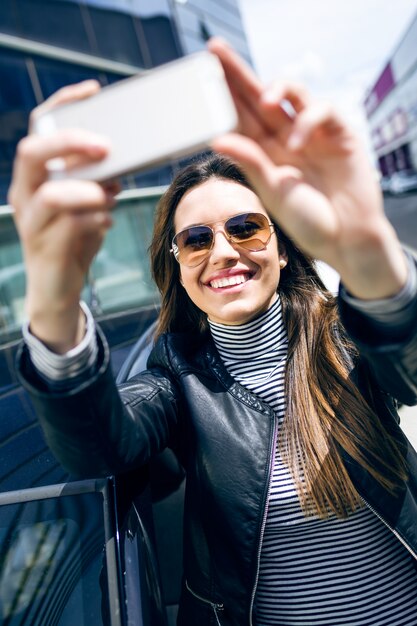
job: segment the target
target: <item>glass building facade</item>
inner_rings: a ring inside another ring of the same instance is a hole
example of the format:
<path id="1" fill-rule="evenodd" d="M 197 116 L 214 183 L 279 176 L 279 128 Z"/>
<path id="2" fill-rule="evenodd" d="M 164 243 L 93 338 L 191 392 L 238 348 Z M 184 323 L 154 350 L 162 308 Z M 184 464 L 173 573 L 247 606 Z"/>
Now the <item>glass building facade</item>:
<path id="1" fill-rule="evenodd" d="M 27 132 L 29 112 L 61 86 L 89 78 L 95 78 L 105 85 L 203 48 L 208 37 L 218 35 L 225 37 L 249 60 L 249 53 L 244 33 L 237 0 L 0 0 L 0 205 L 5 203 L 16 144 Z M 124 187 L 150 186 L 168 183 L 176 163 L 124 180 Z"/>

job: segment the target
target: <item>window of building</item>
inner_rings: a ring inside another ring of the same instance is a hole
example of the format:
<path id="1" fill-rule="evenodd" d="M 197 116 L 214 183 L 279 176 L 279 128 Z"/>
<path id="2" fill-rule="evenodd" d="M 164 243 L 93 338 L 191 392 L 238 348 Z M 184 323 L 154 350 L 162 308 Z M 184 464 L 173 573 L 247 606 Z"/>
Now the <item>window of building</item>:
<path id="1" fill-rule="evenodd" d="M 76 83 L 85 80 L 93 78 L 98 80 L 102 83 L 106 84 L 106 79 L 99 71 L 69 63 L 41 57 L 33 57 L 34 63 L 36 70 L 43 97 L 45 99 L 60 88 L 66 85 Z"/>
<path id="2" fill-rule="evenodd" d="M 85 26 L 79 3 L 63 0 L 14 0 L 13 9 L 16 13 L 19 25 L 19 34 L 23 37 L 50 44 L 79 51 L 91 53 L 92 49 Z"/>
<path id="3" fill-rule="evenodd" d="M 143 31 L 151 57 L 152 67 L 157 66 L 180 57 L 181 53 L 173 25 L 169 17 L 161 16 L 155 16 L 153 17 L 144 18 L 140 21 L 140 25 Z"/>
<path id="4" fill-rule="evenodd" d="M 88 10 L 96 42 L 98 55 L 113 60 L 133 65 L 140 67 L 144 67 L 144 61 L 138 39 L 138 34 L 135 27 L 135 22 L 131 15 L 113 10 L 104 10 L 90 6 Z"/>

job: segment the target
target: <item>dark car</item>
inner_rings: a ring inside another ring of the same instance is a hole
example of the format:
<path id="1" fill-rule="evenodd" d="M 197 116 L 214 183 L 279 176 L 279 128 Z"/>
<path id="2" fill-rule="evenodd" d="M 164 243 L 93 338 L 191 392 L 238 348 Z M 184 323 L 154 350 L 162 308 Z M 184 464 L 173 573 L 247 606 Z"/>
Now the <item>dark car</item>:
<path id="1" fill-rule="evenodd" d="M 174 455 L 167 451 L 149 466 L 122 476 L 79 481 L 67 474 L 53 457 L 45 442 L 29 399 L 17 380 L 14 364 L 23 318 L 25 279 L 20 248 L 9 208 L 3 207 L 0 214 L 0 574 L 0 623 L 4 626 L 167 626 L 175 623 L 180 586 L 183 473 Z M 115 223 L 88 276 L 83 296 L 95 314 L 109 342 L 114 373 L 120 381 L 143 369 L 152 344 L 152 326 L 158 313 L 158 297 L 150 276 L 147 251 L 152 229 L 154 208 L 162 190 L 124 193 L 115 212 Z"/>

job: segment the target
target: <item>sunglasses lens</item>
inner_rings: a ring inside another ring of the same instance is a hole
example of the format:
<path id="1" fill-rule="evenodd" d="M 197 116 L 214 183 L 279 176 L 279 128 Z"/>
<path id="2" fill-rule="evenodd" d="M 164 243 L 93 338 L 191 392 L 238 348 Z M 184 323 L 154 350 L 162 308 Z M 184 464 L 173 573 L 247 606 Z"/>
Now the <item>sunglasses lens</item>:
<path id="1" fill-rule="evenodd" d="M 175 236 L 173 240 L 173 248 L 176 249 L 176 255 L 179 262 L 190 267 L 196 266 L 201 263 L 212 247 L 213 239 L 213 232 L 210 227 L 202 225 L 191 227 L 182 231 Z"/>
<path id="2" fill-rule="evenodd" d="M 259 213 L 247 213 L 234 216 L 224 223 L 224 230 L 227 237 L 231 242 L 251 251 L 259 251 L 265 249 L 272 235 L 271 226 L 266 216 Z M 213 246 L 214 233 L 211 227 L 206 225 L 198 225 L 189 227 L 175 235 L 172 242 L 172 249 L 178 262 L 189 267 L 195 267 L 202 263 L 209 253 Z"/>
<path id="3" fill-rule="evenodd" d="M 267 217 L 262 214 L 256 213 L 248 213 L 235 216 L 229 219 L 225 224 L 225 230 L 233 242 L 248 250 L 257 251 L 265 248 L 271 237 L 271 229 Z"/>

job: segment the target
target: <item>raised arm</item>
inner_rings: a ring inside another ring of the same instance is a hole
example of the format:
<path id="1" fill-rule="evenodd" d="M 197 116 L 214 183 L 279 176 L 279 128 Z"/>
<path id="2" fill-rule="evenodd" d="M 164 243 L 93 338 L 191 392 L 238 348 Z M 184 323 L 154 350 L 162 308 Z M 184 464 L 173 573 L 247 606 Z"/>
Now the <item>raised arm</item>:
<path id="1" fill-rule="evenodd" d="M 79 300 L 86 273 L 103 240 L 105 233 L 112 223 L 110 211 L 115 203 L 114 196 L 119 186 L 102 186 L 91 181 L 69 180 L 48 180 L 47 161 L 60 157 L 71 163 L 87 162 L 102 159 L 108 152 L 105 139 L 75 129 L 55 133 L 49 137 L 42 137 L 32 134 L 21 141 L 18 147 L 14 167 L 12 184 L 9 193 L 9 202 L 14 207 L 16 224 L 22 244 L 27 274 L 27 290 L 26 305 L 32 333 L 56 353 L 65 353 L 79 342 L 84 332 L 84 316 L 79 309 Z M 61 89 L 36 111 L 33 115 L 64 102 L 89 97 L 99 89 L 99 85 L 93 80 Z"/>

